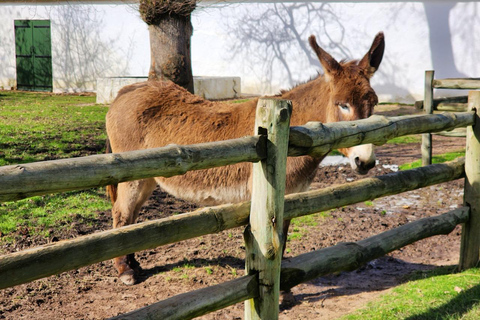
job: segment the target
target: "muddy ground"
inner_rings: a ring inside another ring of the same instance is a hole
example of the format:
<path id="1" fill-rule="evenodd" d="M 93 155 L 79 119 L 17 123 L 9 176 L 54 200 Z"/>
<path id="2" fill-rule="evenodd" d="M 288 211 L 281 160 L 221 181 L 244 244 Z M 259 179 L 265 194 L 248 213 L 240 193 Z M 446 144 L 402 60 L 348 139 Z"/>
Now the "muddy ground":
<path id="1" fill-rule="evenodd" d="M 111 262 L 107 261 L 79 269 L 0 291 L 0 318 L 9 319 L 104 319 L 142 307 L 177 294 L 221 283 L 244 275 L 244 260 L 243 227 L 137 253 L 137 257 L 143 269 L 142 278 L 139 284 L 128 287 L 118 281 Z M 459 226 L 451 234 L 423 240 L 374 261 L 355 271 L 326 276 L 292 288 L 293 300 L 282 304 L 280 319 L 334 319 L 360 308 L 389 289 L 404 281 L 406 275 L 415 271 L 430 269 L 440 265 L 453 265 L 458 262 L 460 231 Z M 294 236 L 288 243 L 287 258 L 342 242 L 359 240 L 421 218 L 440 214 L 461 205 L 463 193 L 463 181 L 455 181 L 337 209 L 315 218 L 315 222 L 291 227 L 290 234 Z M 2 246 L 3 253 L 15 251 L 111 228 L 111 212 L 101 212 L 98 220 L 92 221 L 79 220 L 73 223 L 67 231 L 60 233 L 52 230 L 49 239 L 35 238 L 29 235 L 29 230 L 17 230 L 15 244 Z M 420 147 L 418 143 L 377 147 L 378 166 L 370 172 L 369 176 L 390 173 L 396 165 L 420 159 Z M 140 214 L 140 221 L 158 218 L 194 210 L 196 205 L 171 198 L 157 189 Z M 347 165 L 322 167 L 312 187 L 316 188 L 344 183 L 362 178 L 355 175 Z M 464 149 L 465 140 L 461 138 L 434 137 L 434 154 Z M 201 317 L 201 319 L 243 319 L 243 303 Z M 411 113 L 416 111 L 410 107 L 383 107 L 381 111 L 389 115 Z"/>

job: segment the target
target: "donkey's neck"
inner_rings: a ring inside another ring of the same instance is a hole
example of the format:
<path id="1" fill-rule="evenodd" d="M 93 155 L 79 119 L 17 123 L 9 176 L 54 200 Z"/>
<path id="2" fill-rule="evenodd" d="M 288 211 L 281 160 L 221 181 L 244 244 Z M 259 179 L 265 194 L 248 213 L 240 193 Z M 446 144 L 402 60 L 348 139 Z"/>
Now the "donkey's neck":
<path id="1" fill-rule="evenodd" d="M 331 93 L 330 91 L 330 87 L 323 76 L 317 77 L 317 78 L 297 86 L 281 95 L 282 99 L 287 99 L 292 101 L 293 109 L 291 121 L 291 125 L 302 125 L 309 121 L 314 121 L 327 122 L 327 107 L 329 103 Z"/>

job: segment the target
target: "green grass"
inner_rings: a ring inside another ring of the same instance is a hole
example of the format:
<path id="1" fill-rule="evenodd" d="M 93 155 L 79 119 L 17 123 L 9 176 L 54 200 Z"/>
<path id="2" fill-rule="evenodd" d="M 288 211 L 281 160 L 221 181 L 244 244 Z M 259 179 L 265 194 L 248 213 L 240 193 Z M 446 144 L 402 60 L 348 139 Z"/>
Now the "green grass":
<path id="1" fill-rule="evenodd" d="M 387 143 L 392 144 L 402 144 L 417 143 L 421 142 L 421 136 L 419 135 L 406 135 L 408 136 L 404 136 L 396 137 L 387 141 Z"/>
<path id="2" fill-rule="evenodd" d="M 372 201 L 366 201 L 364 202 L 365 206 L 369 207 L 374 206 L 374 202 Z"/>
<path id="3" fill-rule="evenodd" d="M 2 91 L 0 95 L 0 166 L 21 163 L 73 157 L 102 152 L 105 145 L 106 136 L 104 125 L 107 108 L 103 106 L 94 105 L 95 96 L 78 96 Z"/>
<path id="4" fill-rule="evenodd" d="M 319 220 L 323 220 L 326 219 L 331 218 L 331 214 L 328 212 L 321 212 L 312 215 L 308 215 L 295 218 L 291 220 L 291 228 L 290 226 L 291 231 L 288 235 L 288 241 L 296 240 L 300 240 L 309 233 L 308 227 L 313 227 L 318 225 Z"/>
<path id="5" fill-rule="evenodd" d="M 442 268 L 428 273 L 420 273 L 418 279 L 404 284 L 395 288 L 389 293 L 385 295 L 378 300 L 368 304 L 366 308 L 349 315 L 342 318 L 343 320 L 378 319 L 470 319 L 480 319 L 480 269 L 472 269 L 456 274 L 451 274 L 452 268 Z"/>
<path id="6" fill-rule="evenodd" d="M 69 192 L 43 196 L 38 196 L 15 202 L 9 202 L 0 204 L 0 233 L 7 236 L 3 241 L 8 240 L 8 234 L 19 228 L 26 227 L 30 235 L 39 235 L 48 236 L 51 229 L 68 228 L 74 220 L 93 220 L 96 216 L 96 212 L 108 210 L 110 206 L 104 195 L 105 193 L 104 188 L 100 189 L 93 189 L 85 191 Z"/>
<path id="7" fill-rule="evenodd" d="M 439 155 L 436 155 L 432 157 L 432 163 L 441 163 L 454 160 L 456 158 L 465 156 L 465 152 L 463 149 L 462 151 L 452 152 Z M 422 161 L 421 160 L 417 160 L 417 161 L 411 163 L 407 163 L 399 166 L 400 171 L 401 170 L 407 170 L 416 168 L 421 166 Z"/>
<path id="8" fill-rule="evenodd" d="M 0 91 L 0 166 L 22 163 L 74 157 L 100 153 L 104 152 L 106 136 L 104 126 L 107 109 L 105 106 L 95 105 L 95 96 L 63 95 L 10 91 Z M 107 210 L 110 206 L 104 195 L 104 188 L 77 192 L 72 192 L 29 198 L 21 201 L 4 203 L 0 204 L 0 231 L 2 243 L 14 241 L 10 234 L 20 228 L 25 229 L 29 234 L 48 236 L 49 230 L 57 228 L 69 228 L 73 220 L 90 221 L 95 218 L 98 212 Z"/>

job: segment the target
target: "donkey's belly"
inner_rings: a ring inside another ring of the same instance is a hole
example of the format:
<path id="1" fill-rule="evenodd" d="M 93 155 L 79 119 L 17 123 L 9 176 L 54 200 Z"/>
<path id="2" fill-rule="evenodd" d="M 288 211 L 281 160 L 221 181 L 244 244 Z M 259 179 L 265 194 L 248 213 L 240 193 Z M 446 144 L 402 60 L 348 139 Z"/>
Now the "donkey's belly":
<path id="1" fill-rule="evenodd" d="M 200 189 L 189 187 L 187 187 L 166 181 L 160 181 L 159 184 L 162 190 L 177 198 L 206 206 L 218 205 L 228 203 L 235 203 L 245 201 L 250 199 L 250 192 L 246 186 L 241 186 L 241 185 L 218 188 Z"/>
<path id="2" fill-rule="evenodd" d="M 235 203 L 250 200 L 251 196 L 251 163 L 242 163 L 239 164 L 205 170 L 195 171 L 190 171 L 183 175 L 169 178 L 157 177 L 156 181 L 164 191 L 178 198 L 188 201 L 194 202 L 201 205 L 215 205 L 227 203 Z M 293 193 L 307 191 L 314 177 L 319 163 L 321 159 L 315 159 L 308 157 L 288 158 L 286 185 L 286 193 Z"/>
<path id="3" fill-rule="evenodd" d="M 227 203 L 234 203 L 244 201 L 250 199 L 250 190 L 249 183 L 252 165 L 249 163 L 240 163 L 242 164 L 233 165 L 205 170 L 194 171 L 190 171 L 183 175 L 166 178 L 159 177 L 155 179 L 162 189 L 177 198 L 203 205 L 215 205 Z"/>

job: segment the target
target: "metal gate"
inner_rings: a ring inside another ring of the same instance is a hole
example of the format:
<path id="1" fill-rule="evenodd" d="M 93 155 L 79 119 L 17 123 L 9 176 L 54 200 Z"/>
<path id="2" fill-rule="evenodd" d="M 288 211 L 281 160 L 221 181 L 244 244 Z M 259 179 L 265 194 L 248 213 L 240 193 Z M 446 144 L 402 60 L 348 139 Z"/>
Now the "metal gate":
<path id="1" fill-rule="evenodd" d="M 21 90 L 42 91 L 52 91 L 52 67 L 51 44 L 50 20 L 15 20 L 15 36 L 16 58 L 17 84 L 17 89 Z"/>

